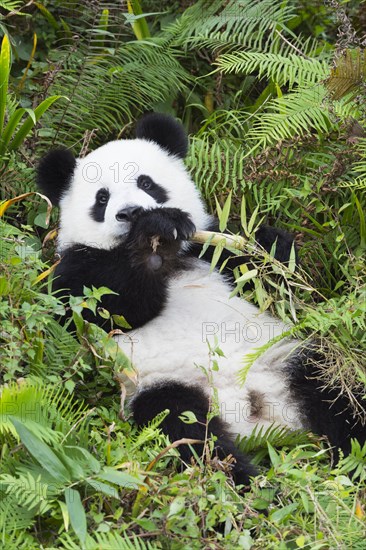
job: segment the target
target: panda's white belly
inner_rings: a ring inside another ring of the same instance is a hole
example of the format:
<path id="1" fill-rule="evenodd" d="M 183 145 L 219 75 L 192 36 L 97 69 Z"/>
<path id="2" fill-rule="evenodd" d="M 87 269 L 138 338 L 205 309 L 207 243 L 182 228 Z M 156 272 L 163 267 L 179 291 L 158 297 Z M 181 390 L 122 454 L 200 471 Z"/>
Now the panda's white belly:
<path id="1" fill-rule="evenodd" d="M 248 435 L 256 424 L 267 426 L 273 423 L 285 424 L 295 428 L 302 427 L 298 415 L 289 399 L 282 368 L 283 361 L 298 343 L 294 340 L 285 339 L 273 346 L 254 363 L 247 374 L 244 386 L 239 385 L 237 377 L 246 355 L 287 329 L 283 324 L 266 313 L 260 314 L 255 306 L 237 297 L 229 298 L 230 287 L 216 271 L 210 274 L 208 265 L 197 260 L 195 268 L 180 274 L 171 281 L 168 301 L 161 315 L 144 326 L 124 336 L 117 337 L 119 345 L 130 359 L 138 372 L 139 386 L 143 387 L 158 381 L 173 379 L 206 387 L 209 392 L 211 386 L 217 390 L 218 412 L 231 426 L 233 430 L 241 435 Z M 217 347 L 222 351 L 223 357 L 212 352 Z"/>

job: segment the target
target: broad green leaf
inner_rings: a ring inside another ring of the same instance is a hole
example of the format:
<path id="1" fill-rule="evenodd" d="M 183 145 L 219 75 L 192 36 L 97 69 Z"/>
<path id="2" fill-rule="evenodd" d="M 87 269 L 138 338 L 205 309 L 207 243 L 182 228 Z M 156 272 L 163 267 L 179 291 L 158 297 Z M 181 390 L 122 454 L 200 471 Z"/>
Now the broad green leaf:
<path id="1" fill-rule="evenodd" d="M 111 482 L 122 487 L 128 487 L 126 488 L 136 489 L 143 485 L 145 485 L 142 481 L 135 477 L 125 472 L 122 472 L 118 470 L 112 469 L 114 468 L 105 467 L 102 472 L 98 475 L 98 479 L 102 479 L 102 480 Z"/>
<path id="2" fill-rule="evenodd" d="M 8 122 L 4 130 L 0 144 L 0 154 L 4 154 L 4 153 L 9 142 L 13 135 L 14 131 L 21 119 L 25 112 L 25 108 L 19 108 L 13 113 Z"/>
<path id="3" fill-rule="evenodd" d="M 130 324 L 127 321 L 124 316 L 120 315 L 112 315 L 113 320 L 116 325 L 121 327 L 123 328 L 130 329 L 132 328 Z"/>
<path id="4" fill-rule="evenodd" d="M 102 35 L 100 40 L 94 42 L 94 45 L 95 49 L 101 49 L 105 46 L 104 40 L 105 40 L 104 36 L 110 35 L 114 36 L 113 34 L 108 32 L 109 16 L 109 10 L 107 9 L 103 9 L 98 23 L 98 28 L 93 30 L 96 30 Z"/>
<path id="5" fill-rule="evenodd" d="M 87 532 L 87 524 L 85 511 L 78 491 L 70 488 L 65 488 L 65 499 L 70 520 L 71 525 L 74 531 L 82 545 L 84 548 Z"/>
<path id="6" fill-rule="evenodd" d="M 185 498 L 182 496 L 177 496 L 171 503 L 169 507 L 168 518 L 174 515 L 180 514 L 185 507 L 186 503 Z"/>
<path id="7" fill-rule="evenodd" d="M 187 424 L 191 424 L 199 422 L 198 421 L 196 415 L 191 411 L 187 410 L 189 411 L 184 411 L 180 416 L 179 414 L 179 419 L 183 422 Z"/>
<path id="8" fill-rule="evenodd" d="M 1 135 L 4 123 L 7 100 L 8 86 L 9 77 L 10 69 L 10 43 L 7 34 L 5 34 L 2 41 L 0 61 L 0 135 Z"/>
<path id="9" fill-rule="evenodd" d="M 139 0 L 127 0 L 128 13 L 136 16 L 140 16 L 142 17 L 132 23 L 132 27 L 135 35 L 138 40 L 143 40 L 150 37 L 150 33 L 148 25 L 143 13 Z"/>
<path id="10" fill-rule="evenodd" d="M 291 515 L 298 507 L 299 503 L 292 503 L 282 508 L 275 511 L 271 514 L 271 519 L 275 522 L 279 523 L 284 520 L 287 516 Z"/>
<path id="11" fill-rule="evenodd" d="M 225 239 L 223 239 L 223 241 L 217 244 L 214 250 L 211 262 L 210 269 L 211 273 L 214 270 L 218 262 L 225 247 Z"/>
<path id="12" fill-rule="evenodd" d="M 9 146 L 9 150 L 16 150 L 28 135 L 30 131 L 33 127 L 35 123 L 34 121 L 34 117 L 29 116 L 21 126 L 15 135 Z M 53 103 L 59 99 L 65 96 L 58 95 L 48 97 L 38 105 L 34 111 L 35 119 L 38 122 L 42 116 L 49 108 Z"/>
<path id="13" fill-rule="evenodd" d="M 241 203 L 241 225 L 247 237 L 249 236 L 249 233 L 247 227 L 247 221 L 246 204 L 245 195 L 243 195 Z"/>
<path id="14" fill-rule="evenodd" d="M 63 501 L 59 500 L 58 499 L 58 503 L 60 507 L 64 523 L 64 525 L 66 532 L 68 531 L 69 527 L 70 519 L 67 507 L 65 503 Z"/>
<path id="15" fill-rule="evenodd" d="M 252 234 L 256 220 L 258 214 L 259 206 L 257 206 L 253 212 L 250 219 L 248 223 L 248 233 L 251 234 Z M 259 224 L 260 223 L 256 224 L 259 225 Z"/>
<path id="16" fill-rule="evenodd" d="M 118 492 L 115 487 L 113 487 L 99 480 L 89 479 L 86 482 L 98 492 L 100 492 L 110 497 L 118 499 L 120 498 Z"/>
<path id="17" fill-rule="evenodd" d="M 14 426 L 22 442 L 30 453 L 51 476 L 57 481 L 63 483 L 70 481 L 69 473 L 63 464 L 50 447 L 35 435 L 19 421 L 13 417 L 9 417 Z"/>

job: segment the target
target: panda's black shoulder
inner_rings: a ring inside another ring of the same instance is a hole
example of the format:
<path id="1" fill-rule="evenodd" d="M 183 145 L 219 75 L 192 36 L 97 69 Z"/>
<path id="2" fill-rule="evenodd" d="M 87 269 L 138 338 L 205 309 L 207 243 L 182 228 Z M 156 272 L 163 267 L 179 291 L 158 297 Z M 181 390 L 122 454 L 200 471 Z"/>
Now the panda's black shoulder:
<path id="1" fill-rule="evenodd" d="M 54 288 L 68 288 L 74 284 L 79 290 L 77 295 L 80 295 L 81 284 L 87 286 L 92 280 L 94 287 L 100 282 L 100 286 L 108 286 L 108 282 L 112 287 L 118 282 L 117 280 L 121 275 L 119 270 L 109 269 L 126 261 L 126 252 L 124 247 L 118 247 L 109 250 L 80 244 L 76 244 L 63 250 L 61 254 L 61 260 L 55 271 L 54 278 Z M 63 287 L 65 278 L 67 281 L 67 285 Z"/>

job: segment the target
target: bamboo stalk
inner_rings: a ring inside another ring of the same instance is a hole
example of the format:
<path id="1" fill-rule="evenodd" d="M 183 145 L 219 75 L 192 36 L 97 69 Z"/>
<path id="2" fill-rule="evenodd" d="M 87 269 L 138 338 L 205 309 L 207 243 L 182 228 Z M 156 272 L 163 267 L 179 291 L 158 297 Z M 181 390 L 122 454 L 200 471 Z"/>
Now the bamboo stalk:
<path id="1" fill-rule="evenodd" d="M 222 243 L 225 248 L 233 248 L 239 250 L 244 250 L 247 243 L 247 239 L 241 236 L 209 231 L 196 231 L 189 241 L 201 244 L 205 244 L 210 239 L 209 245 L 216 246 Z"/>

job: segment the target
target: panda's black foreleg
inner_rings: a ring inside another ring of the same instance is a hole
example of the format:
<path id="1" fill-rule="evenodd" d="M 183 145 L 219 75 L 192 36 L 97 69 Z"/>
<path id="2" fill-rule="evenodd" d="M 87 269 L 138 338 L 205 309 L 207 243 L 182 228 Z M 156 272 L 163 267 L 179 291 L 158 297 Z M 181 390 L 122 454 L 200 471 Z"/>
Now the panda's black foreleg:
<path id="1" fill-rule="evenodd" d="M 255 234 L 256 242 L 265 250 L 270 253 L 274 247 L 274 255 L 275 259 L 286 265 L 290 259 L 292 251 L 294 250 L 296 262 L 298 262 L 298 257 L 294 239 L 294 235 L 284 230 L 266 225 L 262 224 Z"/>
<path id="2" fill-rule="evenodd" d="M 170 412 L 160 426 L 172 442 L 185 438 L 198 440 L 203 443 L 193 445 L 198 457 L 203 454 L 205 440 L 212 435 L 216 437 L 214 453 L 221 461 L 230 455 L 234 458 L 231 473 L 236 484 L 249 485 L 250 477 L 256 475 L 256 470 L 247 457 L 239 451 L 224 421 L 217 416 L 212 418 L 207 425 L 207 417 L 209 410 L 209 399 L 203 390 L 197 386 L 189 385 L 174 381 L 168 381 L 155 384 L 138 392 L 131 404 L 134 419 L 139 427 L 148 424 L 156 415 L 168 408 Z M 187 445 L 180 445 L 179 450 L 184 462 L 189 463 L 192 456 L 191 448 Z M 186 411 L 192 411 L 198 421 L 188 424 L 179 418 Z"/>

